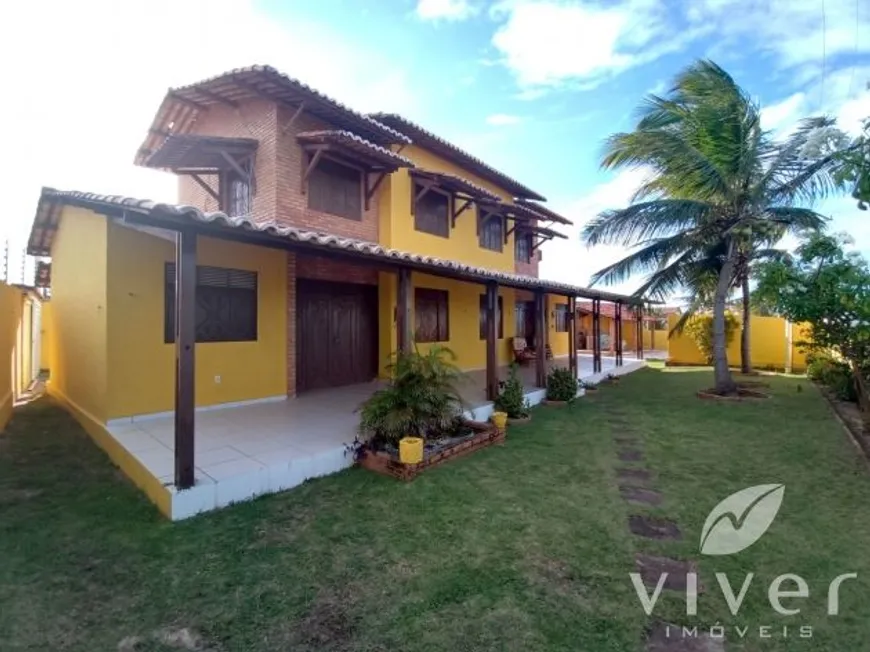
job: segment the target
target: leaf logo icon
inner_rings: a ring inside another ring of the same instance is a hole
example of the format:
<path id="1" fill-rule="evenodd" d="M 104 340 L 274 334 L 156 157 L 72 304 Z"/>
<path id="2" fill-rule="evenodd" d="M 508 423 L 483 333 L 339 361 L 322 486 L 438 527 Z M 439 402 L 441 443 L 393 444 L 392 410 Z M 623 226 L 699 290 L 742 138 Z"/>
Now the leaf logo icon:
<path id="1" fill-rule="evenodd" d="M 713 556 L 734 554 L 741 551 L 753 544 L 768 530 L 779 510 L 784 496 L 785 486 L 781 484 L 764 484 L 750 487 L 734 493 L 719 503 L 711 512 L 704 523 L 700 543 L 700 553 Z"/>

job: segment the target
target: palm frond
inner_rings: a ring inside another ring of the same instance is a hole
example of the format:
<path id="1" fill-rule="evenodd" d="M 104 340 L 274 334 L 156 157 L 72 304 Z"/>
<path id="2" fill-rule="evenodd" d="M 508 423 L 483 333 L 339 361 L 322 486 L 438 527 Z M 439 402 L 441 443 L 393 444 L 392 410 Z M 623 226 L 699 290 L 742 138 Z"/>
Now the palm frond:
<path id="1" fill-rule="evenodd" d="M 711 218 L 713 207 L 706 203 L 700 201 L 669 199 L 661 199 L 648 202 L 637 203 L 623 209 L 605 211 L 588 222 L 581 231 L 581 239 L 589 246 L 601 244 L 616 244 L 627 245 L 650 239 L 669 236 L 677 232 L 689 230 Z"/>

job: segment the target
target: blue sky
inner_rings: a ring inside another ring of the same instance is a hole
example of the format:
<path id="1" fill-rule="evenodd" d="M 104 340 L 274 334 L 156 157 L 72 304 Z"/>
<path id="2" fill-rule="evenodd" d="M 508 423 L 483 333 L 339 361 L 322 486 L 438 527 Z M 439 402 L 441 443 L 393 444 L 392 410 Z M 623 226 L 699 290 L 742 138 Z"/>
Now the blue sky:
<path id="1" fill-rule="evenodd" d="M 23 160 L 21 178 L 9 191 L 7 215 L 0 226 L 18 245 L 26 235 L 40 185 L 129 194 L 173 201 L 175 184 L 166 174 L 132 168 L 132 157 L 166 88 L 251 63 L 268 63 L 359 109 L 401 112 L 545 194 L 553 207 L 571 216 L 579 226 L 568 230 L 569 240 L 545 246 L 543 276 L 584 284 L 591 272 L 625 252 L 604 248 L 587 251 L 576 239 L 580 224 L 602 209 L 625 205 L 641 173 L 604 174 L 598 168 L 600 146 L 607 134 L 632 128 L 634 110 L 645 92 L 663 92 L 676 72 L 698 57 L 711 57 L 731 72 L 764 109 L 765 126 L 785 134 L 800 117 L 823 112 L 838 116 L 844 129 L 856 130 L 859 118 L 870 114 L 870 4 L 865 0 L 697 0 L 685 3 L 644 0 L 605 2 L 546 0 L 341 0 L 248 2 L 223 0 L 84 1 L 75 3 L 35 2 L 20 7 L 15 33 L 0 46 L 5 61 L 29 62 L 8 72 L 25 99 L 3 109 L 4 124 L 17 125 L 10 138 Z M 846 198 L 826 202 L 818 208 L 834 217 L 834 229 L 851 231 L 862 251 L 870 251 L 870 219 Z"/>

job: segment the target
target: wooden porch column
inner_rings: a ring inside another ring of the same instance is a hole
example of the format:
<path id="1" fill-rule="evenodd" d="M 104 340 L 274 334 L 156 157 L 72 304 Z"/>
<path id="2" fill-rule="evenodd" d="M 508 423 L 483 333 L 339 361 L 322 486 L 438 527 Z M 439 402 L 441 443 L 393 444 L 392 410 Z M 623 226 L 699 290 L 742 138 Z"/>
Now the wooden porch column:
<path id="1" fill-rule="evenodd" d="M 175 387 L 175 429 L 174 440 L 175 462 L 175 484 L 178 489 L 191 488 L 194 483 L 195 401 L 196 279 L 196 234 L 188 230 L 180 230 L 176 237 L 175 319 L 176 380 Z"/>
<path id="2" fill-rule="evenodd" d="M 568 310 L 569 314 L 568 333 L 569 363 L 569 368 L 574 378 L 577 378 L 578 372 L 577 349 L 576 320 L 576 296 L 568 296 Z"/>
<path id="3" fill-rule="evenodd" d="M 636 323 L 635 327 L 636 341 L 636 357 L 639 361 L 644 358 L 643 341 L 643 308 L 639 306 L 636 310 Z"/>
<path id="4" fill-rule="evenodd" d="M 623 350 L 622 345 L 623 328 L 622 317 L 622 304 L 616 301 L 615 306 L 615 357 L 615 363 L 618 367 L 623 365 Z"/>
<path id="5" fill-rule="evenodd" d="M 601 334 L 600 311 L 600 299 L 595 297 L 592 301 L 592 320 L 593 342 L 593 372 L 597 374 L 601 372 L 602 368 L 601 351 Z"/>
<path id="6" fill-rule="evenodd" d="M 536 386 L 541 388 L 546 387 L 547 370 L 546 361 L 547 326 L 546 313 L 547 305 L 545 292 L 540 290 L 535 292 L 535 349 L 536 353 L 535 357 L 536 367 Z"/>
<path id="7" fill-rule="evenodd" d="M 396 314 L 397 336 L 397 348 L 400 353 L 410 353 L 413 348 L 413 333 L 412 326 L 413 322 L 412 299 L 413 289 L 411 279 L 411 269 L 402 268 L 397 271 L 397 307 Z"/>
<path id="8" fill-rule="evenodd" d="M 486 284 L 485 305 L 486 359 L 486 392 L 487 400 L 496 400 L 498 393 L 498 362 L 497 355 L 498 295 L 498 285 L 494 281 Z"/>

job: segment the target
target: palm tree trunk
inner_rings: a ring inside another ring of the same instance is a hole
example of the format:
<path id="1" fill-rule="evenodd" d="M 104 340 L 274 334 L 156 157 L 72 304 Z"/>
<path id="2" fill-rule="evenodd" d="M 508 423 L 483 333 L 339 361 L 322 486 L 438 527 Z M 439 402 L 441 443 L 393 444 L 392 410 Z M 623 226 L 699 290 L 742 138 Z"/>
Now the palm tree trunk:
<path id="1" fill-rule="evenodd" d="M 750 334 L 751 320 L 750 291 L 748 269 L 742 276 L 741 282 L 742 286 L 742 319 L 741 342 L 741 373 L 748 374 L 752 373 L 751 352 L 751 338 Z"/>
<path id="2" fill-rule="evenodd" d="M 721 269 L 714 297 L 713 310 L 713 359 L 715 386 L 715 392 L 725 395 L 735 393 L 737 389 L 728 365 L 727 352 L 727 344 L 725 324 L 725 312 L 727 299 L 733 277 L 734 265 L 734 245 L 733 240 L 729 240 L 726 257 Z"/>

